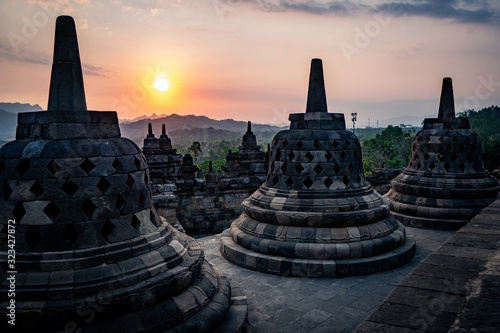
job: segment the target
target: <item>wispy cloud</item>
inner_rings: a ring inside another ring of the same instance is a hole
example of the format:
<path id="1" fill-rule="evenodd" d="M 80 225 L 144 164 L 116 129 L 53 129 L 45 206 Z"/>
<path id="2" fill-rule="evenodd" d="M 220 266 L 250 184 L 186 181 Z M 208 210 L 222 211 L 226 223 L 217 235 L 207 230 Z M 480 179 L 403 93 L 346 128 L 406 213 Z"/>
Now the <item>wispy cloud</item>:
<path id="1" fill-rule="evenodd" d="M 52 65 L 52 59 L 51 55 L 45 52 L 27 51 L 29 50 L 20 49 L 16 52 L 10 47 L 0 44 L 0 59 L 4 59 L 9 61 L 13 61 L 32 64 L 39 65 Z M 107 74 L 109 71 L 101 67 L 84 64 L 82 64 L 82 68 L 85 75 L 102 77 L 108 77 Z"/>
<path id="2" fill-rule="evenodd" d="M 336 15 L 341 16 L 352 15 L 362 13 L 381 13 L 391 16 L 413 16 L 434 18 L 441 19 L 450 19 L 456 22 L 479 23 L 490 23 L 494 18 L 500 16 L 488 4 L 486 0 L 473 1 L 467 0 L 409 0 L 405 2 L 388 1 L 383 3 L 375 4 L 369 1 L 356 2 L 348 0 L 336 1 L 313 1 L 265 0 L 223 0 L 223 2 L 230 4 L 234 6 L 241 4 L 250 4 L 259 10 L 279 12 L 294 11 L 320 15 Z"/>

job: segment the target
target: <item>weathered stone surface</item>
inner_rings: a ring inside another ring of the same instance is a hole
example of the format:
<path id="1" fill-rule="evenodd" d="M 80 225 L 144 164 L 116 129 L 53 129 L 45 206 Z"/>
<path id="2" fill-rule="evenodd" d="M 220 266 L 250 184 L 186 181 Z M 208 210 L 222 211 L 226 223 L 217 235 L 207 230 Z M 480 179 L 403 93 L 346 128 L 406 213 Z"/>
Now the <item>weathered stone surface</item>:
<path id="1" fill-rule="evenodd" d="M 389 206 L 365 179 L 362 166 L 360 145 L 356 136 L 345 129 L 343 114 L 330 114 L 326 112 L 326 105 L 321 60 L 312 59 L 307 111 L 303 114 L 290 115 L 291 124 L 290 129 L 279 132 L 273 140 L 270 151 L 269 170 L 264 184 L 241 204 L 244 211 L 222 235 L 221 253 L 230 261 L 241 266 L 262 272 L 281 275 L 319 277 L 339 277 L 374 273 L 400 266 L 411 260 L 414 252 L 414 240 L 405 238 L 405 229 L 389 212 Z"/>
<path id="2" fill-rule="evenodd" d="M 452 83 L 450 78 L 444 78 L 438 114 L 438 118 L 425 119 L 423 130 L 416 134 L 412 147 L 412 156 L 409 166 L 397 177 L 392 182 L 392 189 L 385 196 L 393 202 L 392 211 L 396 218 L 405 225 L 422 228 L 441 229 L 458 229 L 466 224 L 485 207 L 495 200 L 500 190 L 500 186 L 497 180 L 491 176 L 483 168 L 483 163 L 481 155 L 481 145 L 478 135 L 470 129 L 468 118 L 455 118 Z"/>

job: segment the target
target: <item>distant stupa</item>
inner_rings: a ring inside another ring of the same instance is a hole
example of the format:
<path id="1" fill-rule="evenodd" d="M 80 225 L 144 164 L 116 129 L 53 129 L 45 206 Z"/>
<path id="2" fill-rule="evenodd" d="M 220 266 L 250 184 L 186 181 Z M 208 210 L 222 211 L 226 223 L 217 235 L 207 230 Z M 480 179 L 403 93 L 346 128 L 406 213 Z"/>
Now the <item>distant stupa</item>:
<path id="1" fill-rule="evenodd" d="M 306 113 L 290 114 L 290 129 L 279 132 L 272 141 L 269 170 L 265 183 L 241 204 L 244 211 L 222 235 L 221 252 L 226 259 L 240 266 L 267 273 L 290 276 L 327 277 L 341 277 L 375 273 L 406 264 L 414 255 L 415 241 L 405 236 L 405 227 L 390 214 L 390 203 L 382 198 L 364 178 L 360 142 L 352 132 L 346 130 L 343 114 L 327 112 L 322 63 L 321 59 L 312 59 Z"/>
<path id="2" fill-rule="evenodd" d="M 437 118 L 425 118 L 423 129 L 415 136 L 412 146 L 412 156 L 408 166 L 397 178 L 392 181 L 392 190 L 386 195 L 393 203 L 392 210 L 397 219 L 407 226 L 436 229 L 458 229 L 466 224 L 485 207 L 496 200 L 500 187 L 498 183 L 483 167 L 480 139 L 476 132 L 470 130 L 469 118 L 455 117 L 454 98 L 451 78 L 447 77 L 443 79 L 441 95 Z"/>

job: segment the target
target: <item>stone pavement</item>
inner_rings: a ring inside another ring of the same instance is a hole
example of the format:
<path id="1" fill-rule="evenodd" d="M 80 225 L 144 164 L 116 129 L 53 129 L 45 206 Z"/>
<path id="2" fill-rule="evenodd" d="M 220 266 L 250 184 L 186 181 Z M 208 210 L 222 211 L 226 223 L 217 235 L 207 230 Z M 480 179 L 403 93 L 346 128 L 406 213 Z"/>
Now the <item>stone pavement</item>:
<path id="1" fill-rule="evenodd" d="M 333 333 L 340 332 L 344 333 L 351 332 L 377 307 L 398 283 L 424 259 L 444 242 L 456 233 L 452 231 L 441 231 L 411 228 L 407 227 L 407 234 L 414 237 L 418 243 L 414 259 L 408 265 L 392 270 L 370 275 L 338 279 L 332 278 L 318 278 L 314 279 L 276 276 L 248 270 L 232 264 L 222 257 L 220 253 L 220 235 L 201 237 L 197 239 L 204 250 L 206 259 L 223 272 L 229 279 L 237 282 L 242 288 L 248 299 L 248 329 L 249 333 L 286 332 L 300 333 L 305 332 L 312 332 L 317 333 L 324 332 Z"/>

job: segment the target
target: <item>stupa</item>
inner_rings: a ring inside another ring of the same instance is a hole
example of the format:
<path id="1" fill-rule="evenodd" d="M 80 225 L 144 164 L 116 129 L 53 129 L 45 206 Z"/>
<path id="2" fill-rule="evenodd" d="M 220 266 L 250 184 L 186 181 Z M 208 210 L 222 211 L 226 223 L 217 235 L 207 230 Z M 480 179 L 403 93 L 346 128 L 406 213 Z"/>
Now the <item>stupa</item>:
<path id="1" fill-rule="evenodd" d="M 290 114 L 290 129 L 279 132 L 272 141 L 267 179 L 263 185 L 242 203 L 243 212 L 222 235 L 221 252 L 226 259 L 240 266 L 266 273 L 291 276 L 326 277 L 339 277 L 368 274 L 390 269 L 408 263 L 414 255 L 415 241 L 405 235 L 405 227 L 390 214 L 390 203 L 382 198 L 364 178 L 360 145 L 356 136 L 345 128 L 344 114 L 328 113 L 321 59 L 312 59 L 306 113 Z"/>
<path id="2" fill-rule="evenodd" d="M 455 117 L 454 98 L 451 78 L 444 78 L 439 106 L 438 117 L 425 119 L 423 129 L 417 133 L 413 141 L 411 159 L 407 168 L 397 177 L 392 182 L 392 190 L 386 195 L 393 203 L 392 210 L 397 219 L 407 226 L 437 229 L 458 229 L 466 224 L 485 207 L 496 200 L 500 187 L 498 181 L 491 176 L 483 167 L 480 139 L 476 132 L 470 130 L 469 118 Z"/>
<path id="3" fill-rule="evenodd" d="M 15 220 L 15 239 L 16 263 L 7 271 L 15 271 L 16 282 L 15 301 L 16 312 L 15 327 L 7 323 L 9 299 L 3 296 L 0 301 L 1 331 L 42 332 L 213 332 L 224 320 L 230 304 L 231 290 L 228 280 L 216 272 L 204 259 L 203 251 L 195 240 L 175 230 L 157 214 L 152 204 L 149 177 L 145 157 L 134 143 L 120 136 L 116 112 L 87 111 L 74 20 L 68 16 L 59 16 L 56 23 L 54 58 L 47 111 L 19 113 L 16 140 L 0 148 L 0 230 L 6 234 L 8 220 Z M 7 255 L 1 255 L 0 279 L 6 281 Z M 7 295 L 8 285 L 4 283 L 0 289 L 1 295 Z M 6 239 L 1 238 L 2 249 L 6 248 Z"/>

